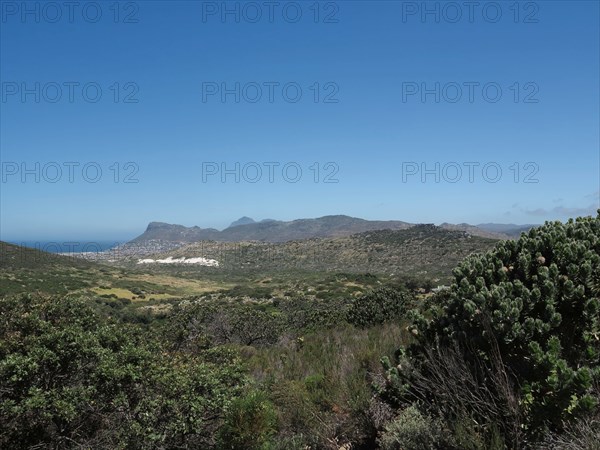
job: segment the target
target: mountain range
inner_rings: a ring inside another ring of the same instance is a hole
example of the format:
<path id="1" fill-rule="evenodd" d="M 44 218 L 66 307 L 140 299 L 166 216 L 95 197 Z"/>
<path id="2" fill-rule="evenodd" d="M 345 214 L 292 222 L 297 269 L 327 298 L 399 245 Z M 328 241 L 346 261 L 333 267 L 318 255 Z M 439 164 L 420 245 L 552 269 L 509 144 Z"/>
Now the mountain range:
<path id="1" fill-rule="evenodd" d="M 313 219 L 299 219 L 291 221 L 265 220 L 258 222 L 249 217 L 243 217 L 235 221 L 227 228 L 221 231 L 213 228 L 188 227 L 160 222 L 151 222 L 145 232 L 131 241 L 133 243 L 140 243 L 151 240 L 157 240 L 177 242 L 217 241 L 224 242 L 258 241 L 265 242 L 283 242 L 316 238 L 331 238 L 349 236 L 354 234 L 380 230 L 403 230 L 419 225 L 401 221 L 380 221 L 368 220 L 342 215 L 332 215 Z M 473 236 L 495 239 L 517 239 L 521 232 L 529 230 L 533 225 L 496 224 L 492 223 L 478 225 L 442 223 L 439 227 L 454 231 L 463 231 Z"/>

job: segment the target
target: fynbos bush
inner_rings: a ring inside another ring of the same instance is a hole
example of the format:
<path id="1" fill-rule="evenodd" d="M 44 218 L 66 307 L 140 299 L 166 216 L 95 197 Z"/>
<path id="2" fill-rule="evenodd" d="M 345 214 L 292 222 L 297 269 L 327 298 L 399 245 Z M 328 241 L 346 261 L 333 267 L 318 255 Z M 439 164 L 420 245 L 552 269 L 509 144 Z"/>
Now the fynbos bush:
<path id="1" fill-rule="evenodd" d="M 410 398 L 412 372 L 427 376 L 426 362 L 428 349 L 459 345 L 467 366 L 479 384 L 492 393 L 492 398 L 502 398 L 491 374 L 500 363 L 519 399 L 524 429 L 533 438 L 547 427 L 559 431 L 564 423 L 586 415 L 597 407 L 598 399 L 591 391 L 600 378 L 600 210 L 598 216 L 572 219 L 566 223 L 550 222 L 525 234 L 517 241 L 504 241 L 487 254 L 470 256 L 454 270 L 455 281 L 450 290 L 439 297 L 440 306 L 430 321 L 417 314 L 414 326 L 418 341 L 407 349 L 404 363 L 397 368 L 388 364 L 389 398 Z"/>
<path id="2" fill-rule="evenodd" d="M 360 297 L 353 302 L 347 315 L 348 322 L 358 327 L 363 328 L 383 323 L 388 321 L 402 318 L 411 306 L 413 301 L 412 294 L 405 290 L 398 290 L 387 288 L 377 288 Z"/>

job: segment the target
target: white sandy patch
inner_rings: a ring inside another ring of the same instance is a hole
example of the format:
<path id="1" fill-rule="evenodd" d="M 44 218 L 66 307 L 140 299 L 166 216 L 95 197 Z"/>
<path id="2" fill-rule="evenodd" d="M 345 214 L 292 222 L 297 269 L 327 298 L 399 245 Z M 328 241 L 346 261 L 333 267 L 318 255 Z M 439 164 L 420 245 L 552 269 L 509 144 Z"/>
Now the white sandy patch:
<path id="1" fill-rule="evenodd" d="M 178 258 L 169 257 L 165 259 L 140 259 L 137 264 L 152 264 L 156 263 L 161 264 L 196 264 L 206 266 L 218 267 L 220 263 L 216 260 L 201 257 L 191 258 L 186 258 L 184 257 Z"/>

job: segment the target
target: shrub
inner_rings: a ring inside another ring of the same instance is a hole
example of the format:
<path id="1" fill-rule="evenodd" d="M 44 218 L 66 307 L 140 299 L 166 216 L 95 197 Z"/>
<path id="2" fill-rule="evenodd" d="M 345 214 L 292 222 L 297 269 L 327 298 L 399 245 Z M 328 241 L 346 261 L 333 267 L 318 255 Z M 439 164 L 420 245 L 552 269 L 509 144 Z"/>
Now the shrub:
<path id="1" fill-rule="evenodd" d="M 563 433 L 549 433 L 538 448 L 541 450 L 600 450 L 600 417 L 582 419 L 574 423 L 568 425 Z"/>
<path id="2" fill-rule="evenodd" d="M 440 445 L 443 441 L 442 427 L 439 421 L 434 420 L 426 416 L 423 416 L 416 406 L 412 405 L 405 409 L 392 421 L 387 424 L 379 440 L 379 444 L 382 450 L 422 450 L 440 448 Z"/>
<path id="3" fill-rule="evenodd" d="M 510 448 L 522 448 L 523 438 L 522 419 L 519 400 L 496 346 L 488 359 L 477 357 L 469 362 L 467 352 L 455 341 L 453 346 L 439 342 L 424 350 L 420 357 L 417 367 L 413 367 L 410 360 L 402 357 L 399 367 L 404 374 L 410 374 L 409 396 L 395 400 L 397 404 L 410 403 L 416 401 L 432 414 L 440 418 L 451 437 L 454 448 L 463 448 L 487 450 Z M 389 361 L 384 358 L 384 366 L 389 369 Z M 482 378 L 488 382 L 482 383 Z"/>
<path id="4" fill-rule="evenodd" d="M 260 347 L 274 344 L 279 338 L 282 332 L 281 320 L 274 314 L 263 310 L 257 305 L 249 304 L 232 305 L 201 301 L 175 307 L 163 331 L 175 349 L 193 351 L 211 345 L 231 344 Z"/>
<path id="5" fill-rule="evenodd" d="M 360 297 L 353 302 L 348 312 L 347 317 L 348 322 L 360 328 L 364 328 L 383 323 L 387 321 L 397 320 L 403 317 L 412 305 L 413 299 L 412 294 L 404 290 L 397 290 L 389 288 L 377 288 Z"/>
<path id="6" fill-rule="evenodd" d="M 563 424 L 593 411 L 599 402 L 591 392 L 593 384 L 600 381 L 600 232 L 600 209 L 596 218 L 591 217 L 572 219 L 566 223 L 550 222 L 525 234 L 517 241 L 504 241 L 487 254 L 470 256 L 454 270 L 455 281 L 450 290 L 440 295 L 441 306 L 430 321 L 417 314 L 414 326 L 417 342 L 408 348 L 406 368 L 388 366 L 389 393 L 399 398 L 411 396 L 411 370 L 427 377 L 426 358 L 428 348 L 446 348 L 457 343 L 463 351 L 467 366 L 479 384 L 495 396 L 498 392 L 489 374 L 498 358 L 519 398 L 525 427 L 531 437 L 539 436 L 547 426 L 559 431 Z"/>
<path id="7" fill-rule="evenodd" d="M 224 449 L 239 450 L 256 450 L 265 448 L 276 431 L 277 419 L 277 415 L 273 405 L 268 399 L 265 394 L 259 391 L 252 391 L 247 394 L 233 401 L 226 415 L 225 422 L 220 433 L 220 447 Z"/>
<path id="8" fill-rule="evenodd" d="M 14 298 L 0 298 L 0 448 L 7 448 L 208 448 L 214 445 L 214 437 L 222 421 L 222 412 L 240 392 L 246 382 L 236 355 L 217 350 L 198 356 L 165 353 L 160 342 L 140 333 L 134 326 L 111 323 L 95 313 L 83 300 L 28 295 Z"/>

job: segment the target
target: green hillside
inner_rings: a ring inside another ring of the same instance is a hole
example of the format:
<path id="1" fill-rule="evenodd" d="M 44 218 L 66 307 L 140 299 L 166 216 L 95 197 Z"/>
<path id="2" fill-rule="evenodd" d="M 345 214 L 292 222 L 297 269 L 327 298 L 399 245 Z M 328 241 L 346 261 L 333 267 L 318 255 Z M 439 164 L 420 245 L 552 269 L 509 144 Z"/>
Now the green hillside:
<path id="1" fill-rule="evenodd" d="M 417 276 L 430 279 L 451 280 L 451 269 L 462 259 L 472 253 L 485 251 L 490 249 L 499 241 L 470 235 L 460 231 L 453 231 L 430 225 L 419 225 L 403 230 L 383 230 L 367 232 L 344 237 L 321 239 L 312 239 L 279 243 L 252 242 L 230 243 L 210 241 L 196 242 L 172 251 L 152 256 L 152 259 L 205 257 L 219 261 L 219 268 L 185 265 L 148 265 L 148 270 L 169 271 L 175 270 L 179 273 L 201 273 L 212 274 L 220 272 L 239 274 L 251 272 L 279 272 L 283 271 L 372 273 L 379 274 Z"/>
<path id="2" fill-rule="evenodd" d="M 205 280 L 191 280 L 170 275 L 157 276 L 148 274 L 137 268 L 123 268 L 101 264 L 74 257 L 54 254 L 15 245 L 0 241 L 0 295 L 37 292 L 49 294 L 60 294 L 75 293 L 81 295 L 101 296 L 131 300 L 145 300 L 146 296 L 161 299 L 181 297 L 188 295 L 196 295 L 211 291 L 232 287 L 230 283 Z"/>
<path id="3" fill-rule="evenodd" d="M 106 275 L 114 270 L 81 259 L 49 253 L 0 241 L 0 293 L 5 294 L 38 291 L 49 293 L 67 293 L 79 289 L 92 286 L 94 281 Z"/>

